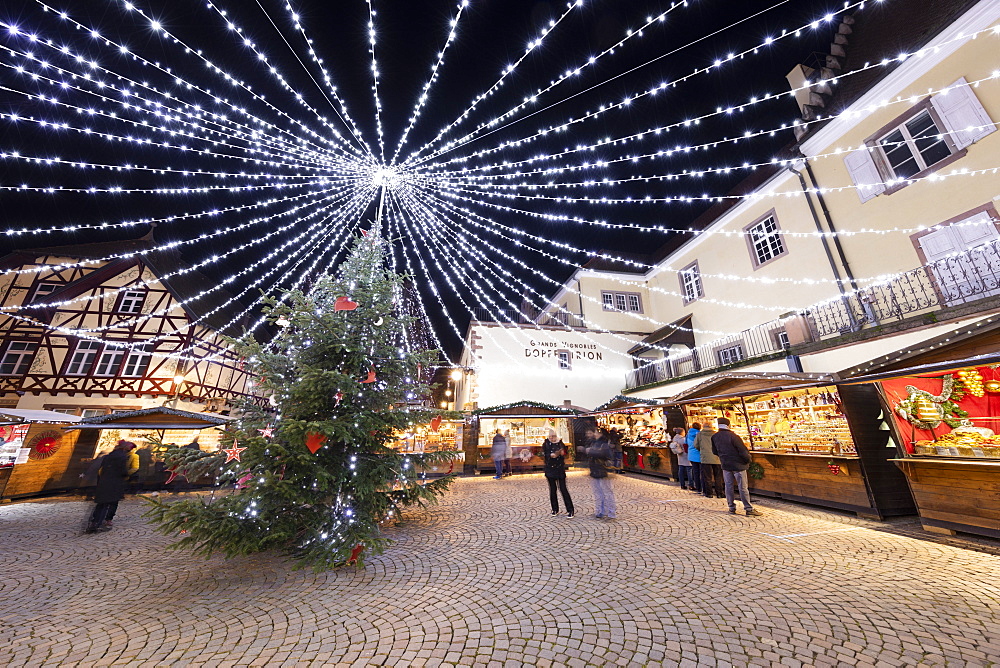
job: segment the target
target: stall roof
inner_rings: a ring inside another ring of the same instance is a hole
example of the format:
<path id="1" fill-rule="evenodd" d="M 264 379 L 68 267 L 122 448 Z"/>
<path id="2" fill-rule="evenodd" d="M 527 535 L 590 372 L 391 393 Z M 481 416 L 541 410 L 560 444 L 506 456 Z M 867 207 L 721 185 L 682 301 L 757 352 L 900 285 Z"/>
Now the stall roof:
<path id="1" fill-rule="evenodd" d="M 836 376 L 832 374 L 792 372 L 733 372 L 717 374 L 710 379 L 683 392 L 669 399 L 666 404 L 678 404 L 715 399 L 731 398 L 759 392 L 770 392 L 827 385 L 837 382 Z"/>
<path id="2" fill-rule="evenodd" d="M 47 410 L 5 408 L 0 410 L 0 420 L 7 422 L 16 421 L 27 422 L 75 423 L 81 421 L 80 417 Z"/>
<path id="3" fill-rule="evenodd" d="M 911 376 L 918 376 L 924 374 L 934 374 L 969 367 L 1000 364 L 1000 352 L 953 360 L 935 362 L 861 376 L 844 381 L 839 384 L 858 384 Z"/>
<path id="4" fill-rule="evenodd" d="M 212 413 L 194 413 L 164 406 L 114 413 L 107 415 L 85 418 L 78 423 L 65 429 L 180 429 L 197 430 L 225 425 L 235 418 Z"/>
<path id="5" fill-rule="evenodd" d="M 481 416 L 500 415 L 508 417 L 530 417 L 552 415 L 560 415 L 569 417 L 585 413 L 586 409 L 570 406 L 558 406 L 526 400 L 509 404 L 490 407 L 476 410 L 472 414 Z"/>
<path id="6" fill-rule="evenodd" d="M 622 395 L 618 395 L 598 407 L 588 414 L 593 415 L 615 412 L 619 410 L 631 408 L 644 408 L 651 409 L 663 405 L 661 401 L 626 396 Z"/>

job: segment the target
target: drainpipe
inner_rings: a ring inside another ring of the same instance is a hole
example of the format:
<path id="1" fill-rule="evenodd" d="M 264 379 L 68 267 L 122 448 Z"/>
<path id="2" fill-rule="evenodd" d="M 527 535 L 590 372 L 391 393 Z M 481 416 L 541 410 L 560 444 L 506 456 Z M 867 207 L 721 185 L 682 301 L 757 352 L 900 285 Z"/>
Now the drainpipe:
<path id="1" fill-rule="evenodd" d="M 833 234 L 833 240 L 843 267 L 853 290 L 857 293 L 859 289 L 840 240 L 814 173 L 807 159 L 806 162 L 806 169 L 815 188 L 817 198 L 819 202 L 829 229 Z M 866 318 L 873 325 L 880 324 L 875 313 L 868 302 L 859 297 L 858 301 L 865 313 Z M 802 155 L 800 147 L 799 149 L 800 155 Z"/>
<path id="2" fill-rule="evenodd" d="M 835 278 L 844 303 L 852 331 L 857 331 L 860 327 L 856 320 L 845 295 L 844 281 L 836 264 L 826 235 L 811 197 L 809 189 L 802 173 L 791 166 L 787 168 L 797 176 L 808 205 L 816 228 L 820 235 L 820 239 L 832 272 Z M 824 211 L 829 223 L 829 216 L 824 207 Z M 853 278 L 848 273 L 853 287 L 854 283 Z M 805 166 L 809 169 L 808 161 Z"/>

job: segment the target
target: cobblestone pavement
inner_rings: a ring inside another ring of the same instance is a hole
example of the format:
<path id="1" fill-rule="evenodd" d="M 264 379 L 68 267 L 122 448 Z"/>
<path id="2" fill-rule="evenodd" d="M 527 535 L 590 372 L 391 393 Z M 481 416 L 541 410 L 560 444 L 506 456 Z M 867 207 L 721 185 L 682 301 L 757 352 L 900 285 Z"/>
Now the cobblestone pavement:
<path id="1" fill-rule="evenodd" d="M 577 504 L 577 518 L 549 516 L 546 484 L 539 474 L 502 480 L 462 478 L 439 506 L 412 513 L 405 524 L 390 531 L 397 544 L 365 566 L 321 574 L 295 570 L 275 556 L 206 560 L 165 549 L 170 540 L 153 533 L 141 517 L 141 501 L 124 501 L 114 531 L 93 536 L 80 533 L 89 504 L 59 499 L 0 506 L 0 654 L 2 666 L 79 665 L 487 665 L 491 666 L 550 665 L 749 665 L 818 666 L 989 665 L 1000 660 L 1000 567 L 998 542 L 931 538 L 912 530 L 912 521 L 882 524 L 786 503 L 761 500 L 762 517 L 730 516 L 722 503 L 679 490 L 676 484 L 629 476 L 615 478 L 619 509 L 618 521 L 593 519 L 588 478 L 575 471 L 568 482 Z"/>

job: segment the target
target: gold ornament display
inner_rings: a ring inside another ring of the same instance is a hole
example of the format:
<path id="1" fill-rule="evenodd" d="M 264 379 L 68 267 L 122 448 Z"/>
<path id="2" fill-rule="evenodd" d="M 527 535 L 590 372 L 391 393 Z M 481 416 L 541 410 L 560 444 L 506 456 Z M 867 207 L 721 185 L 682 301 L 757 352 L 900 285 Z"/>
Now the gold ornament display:
<path id="1" fill-rule="evenodd" d="M 984 397 L 984 391 L 983 376 L 974 368 L 959 370 L 956 374 L 962 382 L 967 392 L 971 395 L 977 397 Z"/>

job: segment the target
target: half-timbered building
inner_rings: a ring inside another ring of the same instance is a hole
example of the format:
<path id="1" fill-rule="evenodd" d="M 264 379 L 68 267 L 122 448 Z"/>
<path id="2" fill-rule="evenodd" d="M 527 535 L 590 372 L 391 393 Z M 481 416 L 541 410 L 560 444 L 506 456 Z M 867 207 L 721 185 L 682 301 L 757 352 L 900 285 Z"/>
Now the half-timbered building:
<path id="1" fill-rule="evenodd" d="M 227 412 L 238 399 L 251 395 L 251 380 L 221 334 L 239 332 L 248 318 L 244 306 L 212 282 L 185 267 L 176 252 L 168 249 L 157 250 L 151 234 L 127 242 L 105 242 L 15 251 L 0 260 L 0 407 L 50 410 L 87 417 L 163 405 L 194 411 Z"/>

